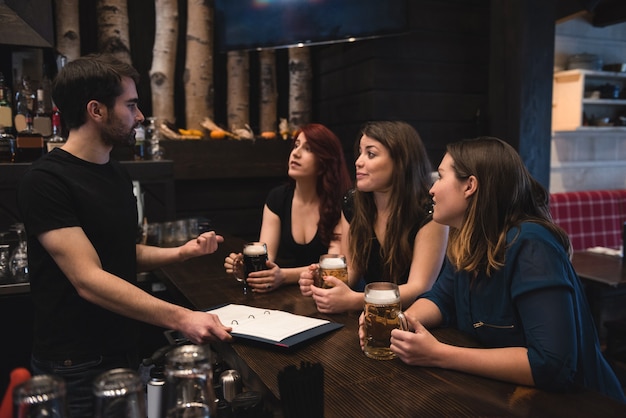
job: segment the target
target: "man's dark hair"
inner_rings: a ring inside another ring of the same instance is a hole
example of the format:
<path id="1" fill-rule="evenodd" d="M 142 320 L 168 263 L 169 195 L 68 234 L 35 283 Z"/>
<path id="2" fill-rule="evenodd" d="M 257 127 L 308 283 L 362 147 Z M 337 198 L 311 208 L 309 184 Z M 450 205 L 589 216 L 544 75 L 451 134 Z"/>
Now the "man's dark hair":
<path id="1" fill-rule="evenodd" d="M 52 93 L 54 103 L 59 109 L 67 128 L 72 129 L 82 126 L 85 122 L 85 115 L 87 103 L 92 100 L 96 100 L 102 103 L 109 109 L 113 106 L 117 97 L 122 94 L 122 77 L 129 77 L 137 84 L 139 80 L 139 74 L 134 67 L 108 54 L 93 54 L 78 58 L 68 63 L 59 73 L 53 82 Z"/>

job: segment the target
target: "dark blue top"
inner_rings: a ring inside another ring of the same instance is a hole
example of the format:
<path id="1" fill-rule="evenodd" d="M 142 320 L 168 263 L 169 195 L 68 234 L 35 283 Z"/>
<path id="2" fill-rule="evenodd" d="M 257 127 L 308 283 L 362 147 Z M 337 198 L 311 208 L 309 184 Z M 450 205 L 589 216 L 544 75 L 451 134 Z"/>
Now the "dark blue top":
<path id="1" fill-rule="evenodd" d="M 581 283 L 571 264 L 567 253 L 555 238 L 546 228 L 534 223 L 523 223 L 520 228 L 512 228 L 507 235 L 508 247 L 505 254 L 505 266 L 488 277 L 482 272 L 471 282 L 468 272 L 456 272 L 453 266 L 446 260 L 446 265 L 432 289 L 422 296 L 434 302 L 439 308 L 443 317 L 443 326 L 453 326 L 470 335 L 485 347 L 499 347 L 520 346 L 528 348 L 528 356 L 535 384 L 538 388 L 554 391 L 572 390 L 580 386 L 598 391 L 621 401 L 626 402 L 620 383 L 601 353 L 597 334 Z"/>
<path id="2" fill-rule="evenodd" d="M 287 268 L 306 266 L 318 262 L 320 255 L 328 253 L 328 247 L 323 244 L 319 235 L 319 228 L 310 242 L 303 244 L 298 243 L 294 240 L 292 230 L 292 205 L 294 193 L 293 185 L 286 184 L 277 187 L 271 190 L 266 200 L 266 204 L 269 209 L 280 218 L 281 228 L 279 246 L 275 261 L 280 267 Z"/>

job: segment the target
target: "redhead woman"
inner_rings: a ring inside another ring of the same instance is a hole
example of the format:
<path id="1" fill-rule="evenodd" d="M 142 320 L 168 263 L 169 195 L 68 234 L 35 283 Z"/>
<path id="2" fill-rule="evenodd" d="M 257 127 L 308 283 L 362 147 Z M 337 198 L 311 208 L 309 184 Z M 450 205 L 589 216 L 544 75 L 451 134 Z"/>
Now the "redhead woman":
<path id="1" fill-rule="evenodd" d="M 297 283 L 301 272 L 305 271 L 310 264 L 317 262 L 322 254 L 340 251 L 341 227 L 340 223 L 342 198 L 351 185 L 349 174 L 345 161 L 341 143 L 333 132 L 321 124 L 309 124 L 301 127 L 296 133 L 288 163 L 289 182 L 270 191 L 265 203 L 259 241 L 267 243 L 269 270 L 251 273 L 247 279 L 248 286 L 255 292 L 267 292 L 272 291 L 284 285 Z M 225 260 L 224 265 L 228 273 L 232 273 L 235 259 L 242 255 L 231 253 Z"/>
<path id="2" fill-rule="evenodd" d="M 325 282 L 332 287 L 323 289 L 312 284 L 316 266 L 301 275 L 299 283 L 303 295 L 312 296 L 320 312 L 331 313 L 363 309 L 364 295 L 360 290 L 367 282 L 388 281 L 398 284 L 403 305 L 408 306 L 421 294 L 430 289 L 442 266 L 446 248 L 448 228 L 432 221 L 431 211 L 432 203 L 428 191 L 431 184 L 431 165 L 420 137 L 414 128 L 405 122 L 393 121 L 368 122 L 362 129 L 356 152 L 356 188 L 344 207 L 342 222 L 342 251 L 348 258 L 349 286 L 332 276 L 324 277 Z"/>
<path id="3" fill-rule="evenodd" d="M 570 242 L 565 232 L 551 221 L 548 205 L 548 193 L 528 172 L 518 154 L 511 146 L 496 138 L 484 137 L 450 144 L 438 170 L 439 178 L 431 188 L 434 204 L 433 220 L 451 227 L 445 268 L 432 289 L 416 301 L 405 313 L 414 332 L 394 330 L 391 335 L 391 349 L 401 360 L 410 365 L 445 368 L 552 391 L 569 391 L 583 387 L 597 391 L 624 402 L 624 393 L 615 375 L 602 355 L 594 323 L 580 282 L 570 262 Z M 441 326 L 454 327 L 471 336 L 485 348 L 457 347 L 438 341 L 427 329 Z M 360 337 L 363 346 L 362 315 Z"/>

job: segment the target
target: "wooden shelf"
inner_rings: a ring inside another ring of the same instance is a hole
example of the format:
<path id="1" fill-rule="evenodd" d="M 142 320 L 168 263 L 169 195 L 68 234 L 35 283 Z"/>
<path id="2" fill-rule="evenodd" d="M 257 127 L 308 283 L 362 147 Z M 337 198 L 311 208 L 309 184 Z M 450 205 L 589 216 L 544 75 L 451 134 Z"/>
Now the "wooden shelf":
<path id="1" fill-rule="evenodd" d="M 554 73 L 553 93 L 552 131 L 568 131 L 579 130 L 583 124 L 583 113 L 589 118 L 595 117 L 615 119 L 619 116 L 626 115 L 626 99 L 594 98 L 586 97 L 590 91 L 600 91 L 604 84 L 615 84 L 623 92 L 626 88 L 626 73 L 588 70 L 569 70 Z M 621 127 L 592 127 L 598 129 L 613 129 Z"/>

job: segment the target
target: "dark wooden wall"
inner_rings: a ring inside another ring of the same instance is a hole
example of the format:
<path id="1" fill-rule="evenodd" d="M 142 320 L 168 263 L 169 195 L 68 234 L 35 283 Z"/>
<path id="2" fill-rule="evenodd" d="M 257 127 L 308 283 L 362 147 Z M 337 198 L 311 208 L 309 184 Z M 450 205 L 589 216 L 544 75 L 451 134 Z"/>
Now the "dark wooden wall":
<path id="1" fill-rule="evenodd" d="M 474 136 L 482 132 L 482 125 L 487 109 L 489 50 L 489 2 L 475 1 L 433 0 L 433 1 L 409 1 L 409 32 L 402 35 L 358 42 L 319 47 L 315 51 L 315 108 L 318 119 L 333 129 L 343 139 L 351 156 L 353 143 L 357 139 L 359 126 L 370 120 L 403 120 L 413 125 L 421 135 L 435 167 L 443 155 L 447 143 Z"/>
<path id="2" fill-rule="evenodd" d="M 447 143 L 483 134 L 494 134 L 511 143 L 519 150 L 532 173 L 547 187 L 549 178 L 551 87 L 554 34 L 554 0 L 410 0 L 409 5 L 409 31 L 401 35 L 369 40 L 311 47 L 313 66 L 313 120 L 325 124 L 335 131 L 343 142 L 349 166 L 353 170 L 352 152 L 359 128 L 365 121 L 401 119 L 411 123 L 421 135 L 435 167 L 443 155 Z M 262 177 L 248 175 L 242 167 L 242 174 L 231 180 L 247 184 L 234 187 L 226 181 L 206 178 L 176 178 L 176 198 L 177 216 L 198 215 L 226 220 L 219 225 L 247 236 L 258 234 L 263 197 L 270 188 L 285 181 L 286 170 Z M 141 110 L 147 115 L 152 114 L 148 72 L 151 65 L 154 36 L 154 0 L 129 0 L 130 40 L 133 63 L 143 76 L 139 89 Z M 180 26 L 176 80 L 176 120 L 184 121 L 183 74 L 185 59 L 186 1 L 179 1 Z M 80 0 L 82 54 L 97 51 L 95 1 Z M 226 58 L 224 53 L 215 52 L 215 122 L 226 124 Z M 278 117 L 287 116 L 288 90 L 287 50 L 277 50 L 277 71 L 279 96 Z M 257 128 L 258 73 L 257 52 L 251 54 L 250 90 L 252 127 Z M 249 155 L 252 164 L 260 158 L 261 153 Z M 174 160 L 175 167 L 183 163 L 178 153 Z M 233 190 L 237 190 L 237 199 L 233 199 Z"/>

